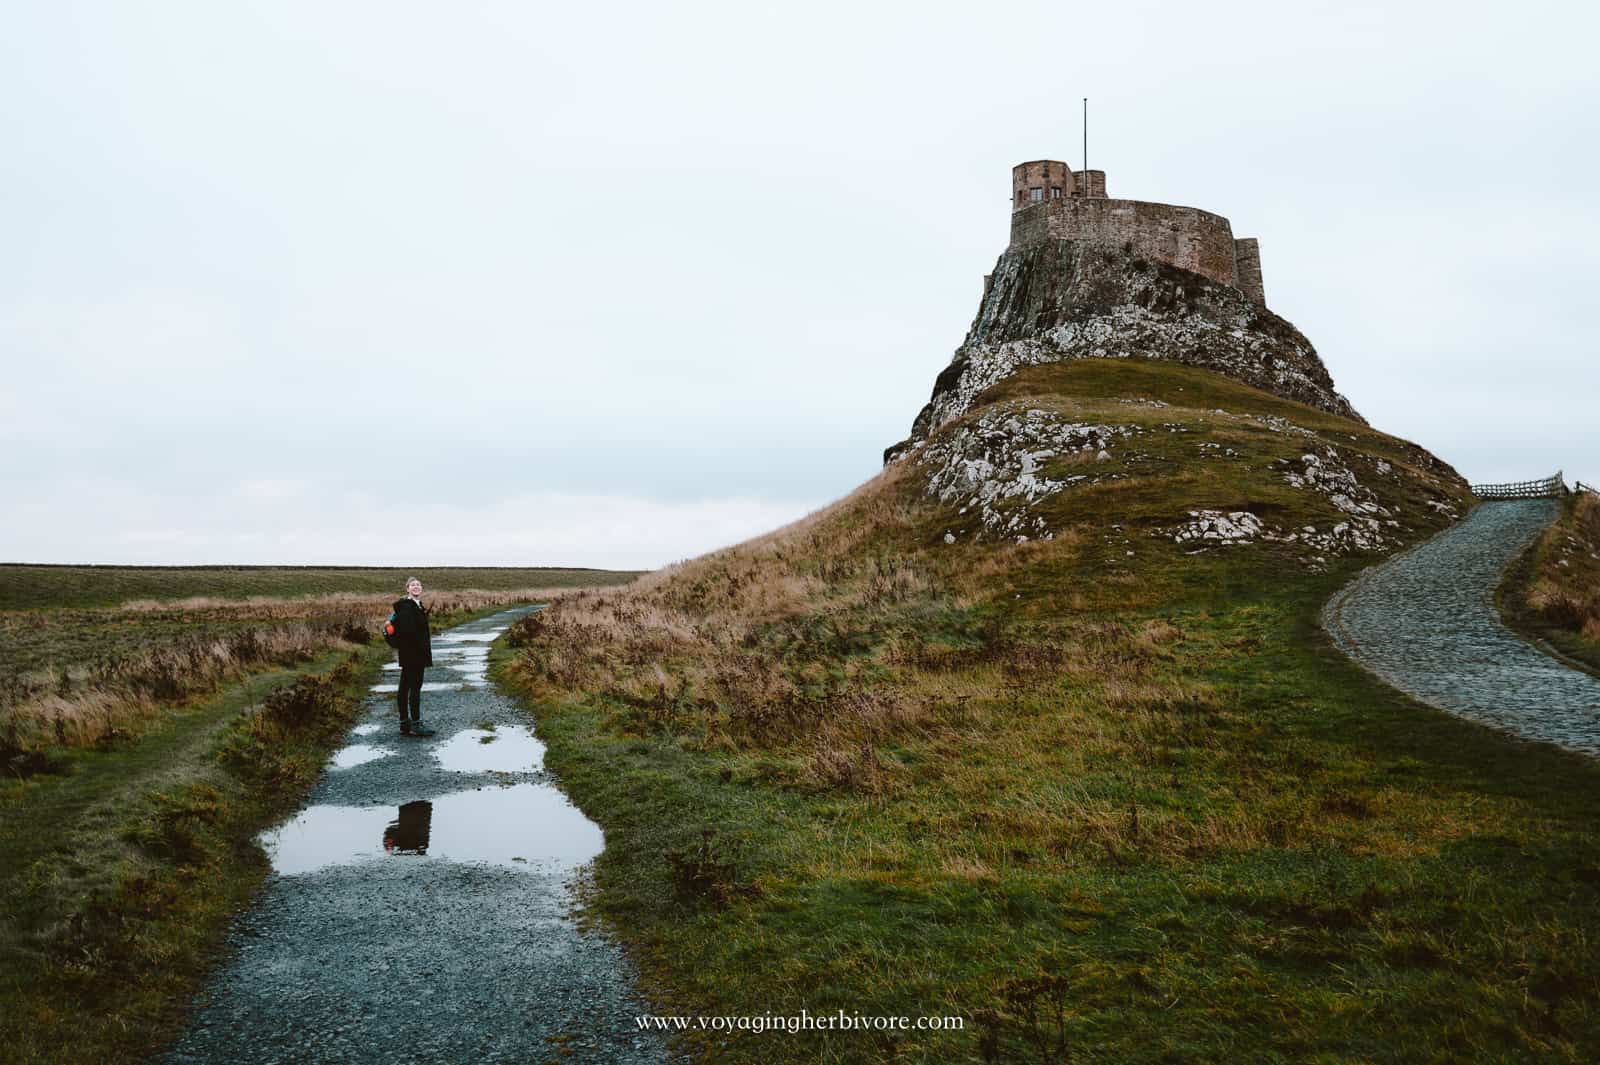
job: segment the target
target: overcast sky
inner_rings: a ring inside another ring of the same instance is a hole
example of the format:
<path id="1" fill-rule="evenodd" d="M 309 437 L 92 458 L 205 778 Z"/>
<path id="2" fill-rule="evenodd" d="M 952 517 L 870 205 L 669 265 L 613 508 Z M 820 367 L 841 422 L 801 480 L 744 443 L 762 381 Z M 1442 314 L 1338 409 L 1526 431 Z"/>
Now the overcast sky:
<path id="1" fill-rule="evenodd" d="M 657 565 L 747 537 L 842 495 L 878 470 L 881 448 L 902 438 L 975 313 L 983 277 L 1007 242 L 1009 167 L 1028 158 L 1080 159 L 1079 98 L 1090 96 L 1089 163 L 1107 171 L 1110 195 L 1199 206 L 1230 217 L 1236 235 L 1260 237 L 1268 303 L 1312 338 L 1341 389 L 1375 426 L 1427 445 L 1473 480 L 1600 476 L 1595 298 L 1600 250 L 1597 11 L 1592 4 L 1409 4 L 799 3 L 70 3 L 12 4 L 0 43 L 0 423 L 0 561 Z"/>

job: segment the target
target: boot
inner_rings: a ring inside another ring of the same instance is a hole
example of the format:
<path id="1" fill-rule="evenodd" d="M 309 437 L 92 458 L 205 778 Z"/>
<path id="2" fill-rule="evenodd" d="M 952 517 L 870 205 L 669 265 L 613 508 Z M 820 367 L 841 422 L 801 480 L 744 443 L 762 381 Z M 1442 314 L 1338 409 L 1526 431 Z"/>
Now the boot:
<path id="1" fill-rule="evenodd" d="M 435 734 L 435 730 L 428 726 L 419 718 L 411 721 L 410 734 L 414 736 L 431 736 Z"/>

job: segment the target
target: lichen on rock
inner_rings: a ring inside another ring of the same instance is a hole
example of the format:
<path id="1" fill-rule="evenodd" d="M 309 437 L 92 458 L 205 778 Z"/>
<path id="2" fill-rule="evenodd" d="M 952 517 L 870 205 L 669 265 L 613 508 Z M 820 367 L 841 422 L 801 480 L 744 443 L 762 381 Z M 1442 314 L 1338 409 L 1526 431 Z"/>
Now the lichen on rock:
<path id="1" fill-rule="evenodd" d="M 959 514 L 972 516 L 972 535 L 1011 538 L 1039 538 L 1053 535 L 1037 505 L 1074 484 L 1100 480 L 1118 442 L 1142 431 L 1138 426 L 1070 422 L 1047 410 L 998 407 L 916 449 L 916 464 L 925 475 L 926 494 L 946 504 L 959 505 Z M 1048 461 L 1068 456 L 1080 456 L 1090 473 L 1051 477 L 1043 471 Z M 947 533 L 946 542 L 954 542 L 956 532 Z"/>

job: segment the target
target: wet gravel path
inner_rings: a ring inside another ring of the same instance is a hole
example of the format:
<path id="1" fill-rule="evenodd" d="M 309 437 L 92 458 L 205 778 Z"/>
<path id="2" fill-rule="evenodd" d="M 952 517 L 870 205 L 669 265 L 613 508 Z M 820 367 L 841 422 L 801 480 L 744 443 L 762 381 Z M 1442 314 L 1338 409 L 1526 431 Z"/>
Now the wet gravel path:
<path id="1" fill-rule="evenodd" d="M 668 1059 L 660 1038 L 637 1030 L 633 1018 L 647 1009 L 632 991 L 631 968 L 618 948 L 598 933 L 580 928 L 573 915 L 571 876 L 604 843 L 600 831 L 568 802 L 542 770 L 542 748 L 528 732 L 526 714 L 495 690 L 485 675 L 488 642 L 528 609 L 520 607 L 434 635 L 435 665 L 427 671 L 421 713 L 438 732 L 430 738 L 401 738 L 393 699 L 394 669 L 369 699 L 366 714 L 315 789 L 309 807 L 264 840 L 276 870 L 258 903 L 230 933 L 231 958 L 198 999 L 196 1017 L 165 1060 L 169 1063 L 400 1063 L 661 1062 Z"/>
<path id="2" fill-rule="evenodd" d="M 1565 666 L 1517 636 L 1502 623 L 1492 597 L 1507 565 L 1555 518 L 1559 504 L 1554 499 L 1481 503 L 1465 521 L 1431 540 L 1364 573 L 1332 598 L 1323 612 L 1324 623 L 1345 652 L 1392 685 L 1436 707 L 1528 739 L 1546 741 L 1587 754 L 1600 754 L 1600 678 Z"/>

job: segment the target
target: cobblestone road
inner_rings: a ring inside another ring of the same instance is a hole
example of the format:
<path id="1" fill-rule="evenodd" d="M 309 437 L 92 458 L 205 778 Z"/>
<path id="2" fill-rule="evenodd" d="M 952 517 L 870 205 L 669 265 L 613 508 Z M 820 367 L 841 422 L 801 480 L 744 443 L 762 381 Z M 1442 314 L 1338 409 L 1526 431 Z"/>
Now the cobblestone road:
<path id="1" fill-rule="evenodd" d="M 1363 573 L 1331 599 L 1324 612 L 1324 623 L 1345 652 L 1392 685 L 1438 708 L 1530 739 L 1547 741 L 1588 754 L 1600 754 L 1600 679 L 1563 665 L 1518 637 L 1503 624 L 1492 599 L 1505 567 L 1554 519 L 1559 504 L 1552 499 L 1483 503 L 1464 521 L 1417 548 Z"/>

